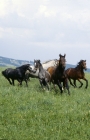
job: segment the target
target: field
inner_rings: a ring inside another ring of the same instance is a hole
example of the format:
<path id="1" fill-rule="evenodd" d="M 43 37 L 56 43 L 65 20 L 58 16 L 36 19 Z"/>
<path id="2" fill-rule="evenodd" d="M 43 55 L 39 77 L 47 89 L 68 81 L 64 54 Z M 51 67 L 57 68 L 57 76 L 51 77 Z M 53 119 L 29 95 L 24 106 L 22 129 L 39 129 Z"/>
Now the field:
<path id="1" fill-rule="evenodd" d="M 87 90 L 85 87 L 86 82 L 82 82 L 85 83 L 81 89 L 77 88 L 74 88 L 70 86 L 70 91 L 71 95 L 69 96 L 67 92 L 67 90 L 61 95 L 59 91 L 58 87 L 56 87 L 56 91 L 51 87 L 52 89 L 48 92 L 41 89 L 38 79 L 33 79 L 28 83 L 28 87 L 27 88 L 24 81 L 22 87 L 18 86 L 18 82 L 16 80 L 15 82 L 15 86 L 11 86 L 7 80 L 2 76 L 1 71 L 6 68 L 0 68 L 0 140 L 90 140 L 90 85 Z M 87 77 L 89 84 L 90 82 L 90 74 L 86 72 L 86 79 Z M 79 84 L 77 81 L 77 86 L 79 86 Z"/>

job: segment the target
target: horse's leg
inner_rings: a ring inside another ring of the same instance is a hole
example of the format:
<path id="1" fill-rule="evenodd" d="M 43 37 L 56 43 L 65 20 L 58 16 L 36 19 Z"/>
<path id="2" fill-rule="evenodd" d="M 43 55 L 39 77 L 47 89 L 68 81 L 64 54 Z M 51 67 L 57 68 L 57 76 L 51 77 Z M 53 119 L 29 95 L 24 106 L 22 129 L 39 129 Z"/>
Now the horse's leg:
<path id="1" fill-rule="evenodd" d="M 39 79 L 40 84 L 43 89 L 43 84 L 41 79 Z"/>
<path id="2" fill-rule="evenodd" d="M 47 82 L 49 89 L 50 91 L 51 82 L 49 80 L 48 83 Z"/>
<path id="3" fill-rule="evenodd" d="M 62 86 L 61 82 L 58 80 L 57 84 L 61 92 L 61 95 L 63 93 Z"/>
<path id="4" fill-rule="evenodd" d="M 63 85 L 62 90 L 65 90 L 66 86 L 65 85 L 65 81 L 63 81 Z"/>
<path id="5" fill-rule="evenodd" d="M 50 83 L 50 87 L 52 82 L 53 85 L 55 90 L 56 90 L 56 86 L 53 79 L 52 81 L 51 79 Z"/>
<path id="6" fill-rule="evenodd" d="M 69 96 L 70 94 L 68 81 L 68 78 L 65 79 L 65 84 L 68 91 Z"/>
<path id="7" fill-rule="evenodd" d="M 27 79 L 25 80 L 30 81 L 30 76 L 29 75 L 25 75 L 24 80 Z"/>
<path id="8" fill-rule="evenodd" d="M 55 84 L 53 79 L 52 82 L 55 90 L 56 85 L 55 87 Z"/>
<path id="9" fill-rule="evenodd" d="M 47 81 L 45 81 L 46 83 L 47 88 L 49 91 L 49 86 Z"/>
<path id="10" fill-rule="evenodd" d="M 25 79 L 26 85 L 28 87 L 27 79 L 26 81 Z"/>
<path id="11" fill-rule="evenodd" d="M 22 80 L 18 79 L 16 80 L 20 83 L 17 85 L 21 85 L 22 87 Z"/>
<path id="12" fill-rule="evenodd" d="M 49 84 L 47 84 L 51 82 L 46 78 L 45 79 L 46 84 L 48 91 L 49 89 Z"/>
<path id="13" fill-rule="evenodd" d="M 14 79 L 12 79 L 12 83 L 14 87 Z"/>
<path id="14" fill-rule="evenodd" d="M 76 80 L 74 78 L 73 82 L 75 86 L 76 87 L 77 87 L 76 84 Z"/>
<path id="15" fill-rule="evenodd" d="M 89 87 L 88 86 L 88 81 L 85 77 L 82 79 L 86 81 L 86 87 L 85 88 Z"/>
<path id="16" fill-rule="evenodd" d="M 20 81 L 20 85 L 22 86 L 22 81 Z"/>
<path id="17" fill-rule="evenodd" d="M 81 85 L 79 87 L 80 89 L 83 85 L 84 84 L 80 81 L 79 77 L 77 80 L 79 81 Z"/>
<path id="18" fill-rule="evenodd" d="M 28 87 L 28 83 L 26 78 L 25 80 L 27 88 Z"/>
<path id="19" fill-rule="evenodd" d="M 10 79 L 8 77 L 7 79 L 12 86 L 12 83 Z"/>
<path id="20" fill-rule="evenodd" d="M 68 78 L 70 83 L 73 87 L 75 87 L 70 78 Z"/>
<path id="21" fill-rule="evenodd" d="M 48 91 L 49 90 L 49 86 L 47 81 L 46 83 Z"/>

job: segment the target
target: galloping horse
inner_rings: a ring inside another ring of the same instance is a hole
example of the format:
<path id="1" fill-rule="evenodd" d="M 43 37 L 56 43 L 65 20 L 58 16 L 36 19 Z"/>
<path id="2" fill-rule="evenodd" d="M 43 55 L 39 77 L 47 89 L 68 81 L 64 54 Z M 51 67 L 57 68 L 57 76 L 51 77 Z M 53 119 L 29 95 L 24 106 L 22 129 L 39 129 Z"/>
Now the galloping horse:
<path id="1" fill-rule="evenodd" d="M 17 80 L 20 84 L 21 86 L 22 84 L 23 79 L 25 81 L 27 86 L 28 86 L 27 83 L 27 79 L 25 77 L 25 72 L 28 70 L 34 72 L 36 72 L 32 70 L 30 66 L 30 64 L 26 64 L 24 65 L 23 65 L 14 69 L 12 68 L 8 68 L 3 71 L 2 72 L 3 76 L 8 80 L 11 85 L 14 85 L 14 80 Z M 11 80 L 12 80 L 12 81 L 11 82 Z"/>
<path id="2" fill-rule="evenodd" d="M 51 81 L 53 84 L 57 84 L 62 94 L 62 91 L 63 93 L 62 86 L 61 82 L 63 82 L 63 86 L 67 88 L 68 92 L 68 94 L 70 94 L 69 89 L 68 83 L 68 79 L 65 74 L 66 61 L 65 58 L 66 55 L 62 56 L 61 54 L 59 55 L 60 59 L 58 61 L 58 65 L 55 67 L 50 67 L 46 70 L 50 73 L 51 77 Z"/>
<path id="3" fill-rule="evenodd" d="M 35 69 L 39 68 L 37 69 L 39 69 L 38 76 L 40 83 L 43 89 L 43 84 L 45 87 L 46 85 L 49 91 L 49 87 L 48 82 L 50 82 L 50 77 L 51 79 L 49 72 L 44 69 L 40 61 L 41 60 L 34 60 Z"/>
<path id="4" fill-rule="evenodd" d="M 85 77 L 84 69 L 85 71 L 87 69 L 86 64 L 86 60 L 79 60 L 81 61 L 77 63 L 79 64 L 74 68 L 69 68 L 65 71 L 69 80 L 71 85 L 75 87 L 76 87 L 76 80 L 77 80 L 82 84 L 78 87 L 81 88 L 83 84 L 80 80 L 81 79 L 85 80 L 86 82 L 86 87 L 85 88 L 89 87 L 88 86 L 88 81 Z M 74 85 L 71 80 L 72 78 L 74 81 Z"/>

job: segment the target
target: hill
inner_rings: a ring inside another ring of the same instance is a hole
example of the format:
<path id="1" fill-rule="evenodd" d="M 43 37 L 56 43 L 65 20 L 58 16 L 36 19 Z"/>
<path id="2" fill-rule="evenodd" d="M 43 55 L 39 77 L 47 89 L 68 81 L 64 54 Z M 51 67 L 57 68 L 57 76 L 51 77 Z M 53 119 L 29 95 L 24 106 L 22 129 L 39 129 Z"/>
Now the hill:
<path id="1" fill-rule="evenodd" d="M 18 60 L 10 58 L 0 56 L 0 66 L 18 66 L 29 63 L 32 64 L 34 63 L 32 61 L 22 60 Z"/>
<path id="2" fill-rule="evenodd" d="M 31 63 L 29 64 L 33 65 L 33 61 L 22 60 L 18 60 L 10 58 L 0 56 L 0 66 L 3 66 L 1 67 L 6 66 L 16 66 L 16 67 L 20 66 L 24 64 Z M 72 68 L 76 67 L 74 66 L 76 65 L 68 64 L 66 65 L 66 69 L 71 67 Z M 90 68 L 88 68 L 86 72 L 90 72 Z"/>

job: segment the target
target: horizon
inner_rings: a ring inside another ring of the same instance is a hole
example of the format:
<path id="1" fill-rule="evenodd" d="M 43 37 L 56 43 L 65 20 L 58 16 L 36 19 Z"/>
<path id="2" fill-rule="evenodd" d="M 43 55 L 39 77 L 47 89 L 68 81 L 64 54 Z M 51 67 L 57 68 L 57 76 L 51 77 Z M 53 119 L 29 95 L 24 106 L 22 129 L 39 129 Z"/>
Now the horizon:
<path id="1" fill-rule="evenodd" d="M 29 63 L 31 62 L 29 61 L 34 62 L 34 60 L 29 60 L 19 59 L 10 58 L 8 57 L 0 56 L 0 57 L 8 59 L 10 59 L 18 61 L 28 61 Z M 77 66 L 77 63 L 76 65 L 67 63 L 65 64 L 68 65 Z M 51 60 L 47 60 L 42 62 L 43 63 L 47 62 L 45 61 L 49 61 Z M 90 69 L 88 66 L 87 69 Z M 53 60 L 53 59 L 52 58 L 52 60 Z"/>

